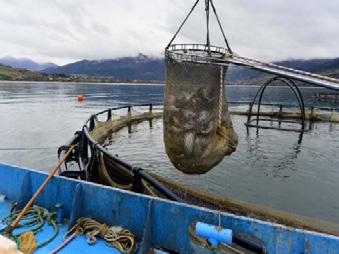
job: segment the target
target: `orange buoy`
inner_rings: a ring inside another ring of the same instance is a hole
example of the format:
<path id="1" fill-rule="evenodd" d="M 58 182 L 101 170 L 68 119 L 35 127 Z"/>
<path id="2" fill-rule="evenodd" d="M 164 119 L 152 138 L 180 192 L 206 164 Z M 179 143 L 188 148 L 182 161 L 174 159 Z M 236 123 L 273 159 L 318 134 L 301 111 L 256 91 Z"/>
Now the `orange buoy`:
<path id="1" fill-rule="evenodd" d="M 82 102 L 84 100 L 84 96 L 82 95 L 78 95 L 77 98 L 78 102 Z"/>

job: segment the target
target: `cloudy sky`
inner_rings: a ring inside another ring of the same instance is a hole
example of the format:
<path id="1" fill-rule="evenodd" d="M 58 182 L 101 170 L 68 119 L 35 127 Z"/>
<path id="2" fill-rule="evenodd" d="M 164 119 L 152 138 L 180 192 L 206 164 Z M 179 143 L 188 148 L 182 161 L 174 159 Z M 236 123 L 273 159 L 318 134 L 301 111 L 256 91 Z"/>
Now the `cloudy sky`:
<path id="1" fill-rule="evenodd" d="M 63 64 L 82 59 L 104 59 L 125 56 L 131 56 L 142 53 L 154 56 L 162 56 L 164 48 L 193 4 L 195 0 L 0 0 L 0 57 L 4 56 L 27 57 L 40 62 L 51 61 L 59 64 Z M 339 0 L 213 0 L 233 51 L 241 55 L 267 61 L 291 58 L 324 58 L 339 57 Z M 200 0 L 196 11 L 182 31 L 176 42 L 205 42 L 204 0 Z M 222 38 L 214 20 L 211 21 L 211 44 L 223 46 Z"/>

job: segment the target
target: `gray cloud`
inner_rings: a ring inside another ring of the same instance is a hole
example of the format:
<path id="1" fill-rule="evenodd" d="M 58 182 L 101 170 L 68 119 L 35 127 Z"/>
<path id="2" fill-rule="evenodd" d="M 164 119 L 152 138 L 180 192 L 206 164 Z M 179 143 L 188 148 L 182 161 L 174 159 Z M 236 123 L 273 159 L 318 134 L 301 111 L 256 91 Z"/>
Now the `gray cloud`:
<path id="1" fill-rule="evenodd" d="M 131 0 L 36 0 L 18 1 L 0 0 L 0 56 L 8 55 L 28 57 L 40 61 L 53 61 L 59 63 L 64 63 L 81 59 L 96 59 L 135 55 L 140 52 L 160 57 L 164 48 L 193 4 L 194 0 L 147 0 L 143 1 Z M 237 54 L 264 60 L 274 60 L 290 58 L 339 57 L 339 1 L 335 0 L 320 1 L 316 0 L 277 0 L 273 1 L 261 0 L 214 0 L 221 21 L 232 48 Z M 177 39 L 176 42 L 205 42 L 205 26 L 203 0 Z M 215 20 L 211 19 L 211 43 L 218 45 L 223 45 L 223 41 Z"/>

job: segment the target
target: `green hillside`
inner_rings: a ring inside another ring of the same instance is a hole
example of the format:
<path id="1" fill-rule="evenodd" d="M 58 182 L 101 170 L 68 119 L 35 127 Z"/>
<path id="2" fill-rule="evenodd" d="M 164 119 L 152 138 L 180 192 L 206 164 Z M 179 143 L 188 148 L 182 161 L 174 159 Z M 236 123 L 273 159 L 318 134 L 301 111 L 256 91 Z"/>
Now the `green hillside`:
<path id="1" fill-rule="evenodd" d="M 92 77 L 84 75 L 76 75 L 54 74 L 50 74 L 38 72 L 31 71 L 24 69 L 13 68 L 8 66 L 2 65 L 0 63 L 0 80 L 13 81 L 47 81 L 68 82 L 72 82 L 95 83 L 105 83 L 122 82 L 119 80 L 114 80 L 108 77 Z M 126 81 L 131 81 L 129 80 L 123 80 Z M 136 82 L 138 81 L 133 81 Z"/>
<path id="2" fill-rule="evenodd" d="M 47 78 L 46 75 L 36 72 L 29 71 L 24 69 L 19 69 L 13 68 L 8 66 L 0 65 L 0 80 L 38 80 L 42 79 Z"/>

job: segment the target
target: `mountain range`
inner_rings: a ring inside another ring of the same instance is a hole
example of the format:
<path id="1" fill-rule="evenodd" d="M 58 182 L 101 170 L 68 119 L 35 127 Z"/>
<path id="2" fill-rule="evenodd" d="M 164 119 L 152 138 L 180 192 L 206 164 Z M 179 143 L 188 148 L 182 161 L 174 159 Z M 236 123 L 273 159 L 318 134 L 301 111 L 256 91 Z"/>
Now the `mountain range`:
<path id="1" fill-rule="evenodd" d="M 92 76 L 100 76 L 109 77 L 113 79 L 120 80 L 164 80 L 164 60 L 161 58 L 148 57 L 147 55 L 139 54 L 135 57 L 124 57 L 115 59 L 93 60 L 83 60 L 73 63 L 68 64 L 63 66 L 48 68 L 42 71 L 49 74 L 83 75 Z"/>
<path id="2" fill-rule="evenodd" d="M 83 60 L 61 66 L 56 65 L 51 63 L 41 64 L 36 63 L 29 59 L 0 58 L 0 64 L 8 65 L 13 67 L 31 70 L 37 70 L 45 74 L 52 75 L 65 75 L 73 77 L 100 77 L 109 78 L 109 80 L 130 81 L 164 81 L 165 66 L 163 58 L 150 57 L 139 53 L 136 57 L 124 57 L 112 59 L 96 60 Z M 287 60 L 274 63 L 284 66 L 311 72 L 319 73 L 334 77 L 339 78 L 339 58 L 331 59 L 319 59 L 297 60 Z M 227 76 L 227 83 L 236 84 L 260 84 L 271 75 L 264 73 L 258 71 L 242 67 L 230 66 Z"/>
<path id="3" fill-rule="evenodd" d="M 84 60 L 58 67 L 52 67 L 42 71 L 49 74 L 57 74 L 99 76 L 109 77 L 113 79 L 122 80 L 164 80 L 165 67 L 163 58 L 154 58 L 141 54 L 135 57 L 126 57 L 114 59 L 100 60 Z M 279 65 L 311 72 L 321 73 L 325 75 L 339 78 L 339 58 L 332 59 L 319 59 L 297 60 L 289 60 L 274 62 Z M 233 84 L 257 84 L 272 75 L 243 67 L 230 66 L 227 76 L 227 82 Z"/>
<path id="4" fill-rule="evenodd" d="M 38 63 L 34 61 L 27 58 L 17 58 L 9 56 L 5 56 L 7 57 L 0 58 L 0 64 L 13 67 L 14 68 L 24 69 L 32 71 L 41 71 L 48 68 L 54 67 L 58 66 L 56 64 L 52 63 Z"/>

